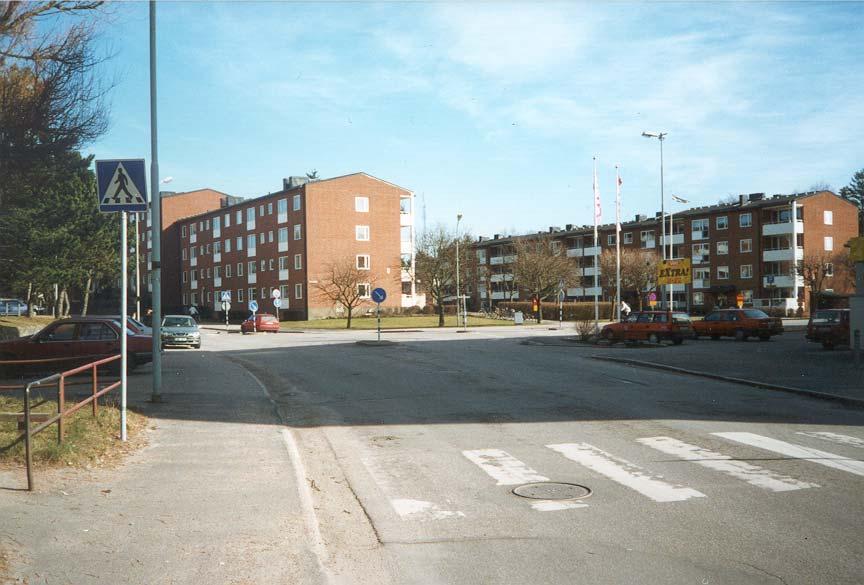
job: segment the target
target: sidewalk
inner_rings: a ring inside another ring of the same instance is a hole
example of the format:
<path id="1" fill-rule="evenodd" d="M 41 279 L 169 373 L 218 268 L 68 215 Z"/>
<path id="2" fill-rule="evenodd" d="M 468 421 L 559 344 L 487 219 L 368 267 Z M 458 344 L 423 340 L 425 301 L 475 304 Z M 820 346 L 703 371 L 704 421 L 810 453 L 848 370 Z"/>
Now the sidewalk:
<path id="1" fill-rule="evenodd" d="M 36 471 L 37 492 L 17 491 L 25 485 L 24 470 L 0 471 L 0 560 L 5 552 L 12 583 L 45 584 L 157 584 L 188 583 L 236 584 L 281 583 L 317 584 L 322 582 L 315 556 L 309 549 L 295 477 L 272 404 L 245 371 L 211 353 L 174 351 L 165 354 L 163 404 L 149 404 L 150 382 L 149 367 L 130 377 L 129 405 L 150 417 L 149 445 L 115 470 L 85 470 Z M 0 562 L 0 584 L 5 582 Z"/>

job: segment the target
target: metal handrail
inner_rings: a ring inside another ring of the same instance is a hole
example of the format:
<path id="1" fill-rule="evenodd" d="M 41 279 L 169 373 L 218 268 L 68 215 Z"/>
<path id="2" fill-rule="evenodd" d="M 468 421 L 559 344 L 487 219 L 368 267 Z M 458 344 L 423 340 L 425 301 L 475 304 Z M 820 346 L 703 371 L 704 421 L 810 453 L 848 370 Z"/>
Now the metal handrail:
<path id="1" fill-rule="evenodd" d="M 64 434 L 64 417 L 71 415 L 88 404 L 92 404 L 92 411 L 94 418 L 98 412 L 98 398 L 103 395 L 120 386 L 122 382 L 118 380 L 99 390 L 98 385 L 98 367 L 120 359 L 123 357 L 119 354 L 72 369 L 29 382 L 24 389 L 24 432 L 12 445 L 24 438 L 27 482 L 27 490 L 31 492 L 34 488 L 31 445 L 32 437 L 41 432 L 56 422 L 58 429 L 58 443 L 62 443 Z M 43 386 L 56 381 L 58 397 L 58 413 L 54 416 L 31 429 L 31 388 L 39 386 Z M 92 395 L 76 404 L 69 409 L 65 409 L 65 388 L 66 378 L 89 370 L 92 374 Z"/>

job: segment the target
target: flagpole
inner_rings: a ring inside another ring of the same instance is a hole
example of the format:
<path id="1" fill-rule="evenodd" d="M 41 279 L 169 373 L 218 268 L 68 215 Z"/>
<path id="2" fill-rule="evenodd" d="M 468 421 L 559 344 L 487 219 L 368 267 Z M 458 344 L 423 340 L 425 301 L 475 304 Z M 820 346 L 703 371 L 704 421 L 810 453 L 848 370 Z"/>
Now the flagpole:
<path id="1" fill-rule="evenodd" d="M 621 241 L 620 243 L 621 233 L 620 204 L 620 190 L 621 182 L 619 172 L 619 165 L 616 164 L 616 255 L 616 313 L 617 319 L 620 323 L 621 317 Z"/>
<path id="2" fill-rule="evenodd" d="M 598 278 L 599 265 L 598 264 L 599 254 L 596 254 L 598 245 L 598 222 L 599 200 L 599 190 L 597 182 L 596 156 L 593 157 L 594 187 L 594 242 L 593 247 L 595 252 L 594 265 L 594 302 L 595 324 L 595 332 L 599 331 Z"/>

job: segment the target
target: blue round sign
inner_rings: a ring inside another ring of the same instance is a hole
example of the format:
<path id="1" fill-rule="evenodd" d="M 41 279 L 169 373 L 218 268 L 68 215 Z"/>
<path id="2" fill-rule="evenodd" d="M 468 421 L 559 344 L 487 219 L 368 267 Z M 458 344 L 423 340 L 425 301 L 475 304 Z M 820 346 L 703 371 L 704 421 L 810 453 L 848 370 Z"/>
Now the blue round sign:
<path id="1" fill-rule="evenodd" d="M 273 300 L 273 304 L 277 309 L 282 307 L 282 302 L 280 298 L 274 298 Z"/>
<path id="2" fill-rule="evenodd" d="M 253 312 L 257 312 L 259 307 L 257 301 L 253 300 L 251 300 L 248 305 L 249 310 Z"/>
<path id="3" fill-rule="evenodd" d="M 382 288 L 375 288 L 371 294 L 372 300 L 377 303 L 381 303 L 385 300 L 387 296 L 386 291 Z"/>

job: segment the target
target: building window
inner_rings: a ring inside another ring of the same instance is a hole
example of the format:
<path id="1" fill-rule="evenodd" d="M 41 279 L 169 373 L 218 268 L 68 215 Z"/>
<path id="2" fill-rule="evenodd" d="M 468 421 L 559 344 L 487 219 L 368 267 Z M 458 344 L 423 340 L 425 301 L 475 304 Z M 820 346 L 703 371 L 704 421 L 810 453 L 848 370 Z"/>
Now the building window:
<path id="1" fill-rule="evenodd" d="M 357 285 L 358 289 L 358 294 L 360 298 L 369 298 L 371 295 L 371 288 L 370 284 L 366 283 L 362 283 Z"/>
<path id="2" fill-rule="evenodd" d="M 273 211 L 273 206 L 272 202 L 269 202 L 267 205 L 267 213 L 268 215 L 272 215 Z"/>
<path id="3" fill-rule="evenodd" d="M 833 277 L 834 275 L 833 263 L 827 263 L 825 266 L 825 276 L 828 277 Z"/>
<path id="4" fill-rule="evenodd" d="M 256 300 L 257 296 L 257 289 L 253 287 L 249 287 L 251 288 L 248 288 L 248 297 L 249 301 Z"/>
<path id="5" fill-rule="evenodd" d="M 273 243 L 274 241 L 274 233 L 271 229 L 271 231 L 268 231 L 268 241 L 269 243 Z"/>
<path id="6" fill-rule="evenodd" d="M 701 240 L 708 239 L 709 235 L 709 220 L 707 219 L 702 219 L 692 220 L 691 225 L 692 229 L 691 240 Z"/>
<path id="7" fill-rule="evenodd" d="M 249 261 L 247 265 L 247 274 L 248 276 L 255 275 L 257 271 L 257 266 L 255 261 Z"/>
<path id="8" fill-rule="evenodd" d="M 285 256 L 281 256 L 280 258 L 279 256 L 279 269 L 280 271 L 289 269 L 289 257 Z"/>
<path id="9" fill-rule="evenodd" d="M 718 266 L 717 271 L 717 276 L 718 280 L 729 280 L 729 266 Z"/>
<path id="10" fill-rule="evenodd" d="M 295 294 L 294 292 L 295 299 L 302 299 L 303 297 L 303 287 L 302 283 L 298 283 L 296 284 L 295 285 Z"/>
<path id="11" fill-rule="evenodd" d="M 208 231 L 210 230 L 210 221 L 211 220 L 207 219 L 205 221 L 205 230 Z"/>
<path id="12" fill-rule="evenodd" d="M 412 285 L 413 284 L 409 281 L 402 281 L 401 284 L 402 294 L 405 295 L 411 295 Z"/>
<path id="13" fill-rule="evenodd" d="M 251 234 L 247 236 L 247 248 L 251 250 L 256 248 L 256 238 L 255 234 Z"/>
<path id="14" fill-rule="evenodd" d="M 265 213 L 265 207 L 262 203 L 260 206 L 259 204 L 259 217 L 263 217 Z"/>
<path id="15" fill-rule="evenodd" d="M 211 245 L 209 242 L 205 247 L 205 254 L 208 254 L 208 256 L 211 252 Z"/>
<path id="16" fill-rule="evenodd" d="M 405 214 L 411 214 L 411 197 L 401 197 L 400 200 L 400 213 L 404 215 Z"/>
<path id="17" fill-rule="evenodd" d="M 355 212 L 369 212 L 369 198 L 364 196 L 355 196 Z"/>
<path id="18" fill-rule="evenodd" d="M 653 248 L 654 246 L 655 239 L 653 230 L 644 230 L 640 232 L 640 242 L 642 248 Z"/>
<path id="19" fill-rule="evenodd" d="M 211 278 L 211 268 L 209 267 L 207 268 L 206 269 L 206 278 Z"/>
<path id="20" fill-rule="evenodd" d="M 728 241 L 718 241 L 716 245 L 717 253 L 719 255 L 728 255 Z"/>
<path id="21" fill-rule="evenodd" d="M 198 222 L 198 230 L 199 232 L 203 232 L 204 230 L 204 225 L 203 220 Z"/>
<path id="22" fill-rule="evenodd" d="M 199 256 L 203 256 L 205 253 L 205 248 L 203 244 L 200 244 L 198 248 L 198 254 Z"/>
<path id="23" fill-rule="evenodd" d="M 182 304 L 185 305 L 183 306 L 188 305 L 188 296 L 186 292 L 182 293 Z"/>
<path id="24" fill-rule="evenodd" d="M 191 305 L 197 305 L 197 293 L 191 293 Z"/>
<path id="25" fill-rule="evenodd" d="M 215 241 L 213 244 L 213 254 L 217 254 L 221 253 L 221 241 Z"/>
<path id="26" fill-rule="evenodd" d="M 229 237 L 228 239 L 224 240 L 223 244 L 224 252 L 226 253 L 230 253 L 231 251 L 231 241 Z"/>
<path id="27" fill-rule="evenodd" d="M 237 292 L 237 301 L 240 302 L 244 302 L 244 290 L 242 289 L 238 289 Z"/>
<path id="28" fill-rule="evenodd" d="M 710 257 L 710 244 L 706 243 L 699 244 L 692 244 L 692 260 L 693 264 L 709 263 Z"/>
<path id="29" fill-rule="evenodd" d="M 193 246 L 189 249 L 190 254 L 190 258 L 194 258 L 193 259 L 197 257 L 197 247 Z"/>
<path id="30" fill-rule="evenodd" d="M 716 219 L 716 230 L 724 230 L 728 229 L 728 216 L 718 216 Z"/>
<path id="31" fill-rule="evenodd" d="M 231 226 L 230 217 L 230 213 L 226 213 L 224 216 L 224 227 L 227 228 Z"/>
<path id="32" fill-rule="evenodd" d="M 277 201 L 277 213 L 281 215 L 283 214 L 287 214 L 287 199 L 281 199 Z"/>
<path id="33" fill-rule="evenodd" d="M 288 285 L 280 285 L 279 289 L 280 291 L 281 297 L 286 300 L 283 302 L 287 302 L 289 291 Z"/>
<path id="34" fill-rule="evenodd" d="M 273 267 L 274 263 L 274 259 L 270 258 L 269 260 L 268 258 L 268 268 L 271 272 L 274 268 Z"/>
<path id="35" fill-rule="evenodd" d="M 187 236 L 187 228 L 184 224 L 181 228 L 181 237 L 186 238 Z"/>
<path id="36" fill-rule="evenodd" d="M 187 281 L 188 276 L 187 271 L 183 271 L 182 274 L 182 282 L 184 283 L 188 282 Z"/>
<path id="37" fill-rule="evenodd" d="M 259 297 L 263 300 L 268 298 L 267 287 L 262 287 L 261 290 L 261 297 Z"/>
<path id="38" fill-rule="evenodd" d="M 302 255 L 297 253 L 294 257 L 294 269 L 297 270 L 301 270 L 302 268 Z"/>
<path id="39" fill-rule="evenodd" d="M 298 194 L 293 196 L 292 203 L 292 207 L 293 211 L 299 211 L 301 208 L 301 196 L 302 195 Z"/>
<path id="40" fill-rule="evenodd" d="M 186 261 L 187 260 L 188 252 L 186 248 L 184 247 L 182 250 L 182 260 Z"/>
<path id="41" fill-rule="evenodd" d="M 241 261 L 240 263 L 237 263 L 237 276 L 243 276 L 244 272 L 243 269 L 244 265 Z"/>
<path id="42" fill-rule="evenodd" d="M 228 265 L 225 265 L 225 276 L 226 278 L 230 278 L 232 275 L 232 269 L 230 264 L 226 264 Z"/>
<path id="43" fill-rule="evenodd" d="M 217 265 L 213 267 L 213 277 L 216 278 L 221 278 L 221 267 Z"/>
<path id="44" fill-rule="evenodd" d="M 302 225 L 296 223 L 293 227 L 293 238 L 295 241 L 303 239 L 302 238 Z"/>
<path id="45" fill-rule="evenodd" d="M 218 231 L 221 230 L 221 218 L 217 216 L 213 218 L 212 223 L 213 221 L 213 227 L 214 231 Z"/>
<path id="46" fill-rule="evenodd" d="M 615 238 L 615 234 L 608 234 L 607 237 L 607 244 L 608 246 L 612 246 L 616 244 Z"/>
<path id="47" fill-rule="evenodd" d="M 255 219 L 255 211 L 254 207 L 251 207 L 246 209 L 246 219 L 247 223 L 252 223 L 250 224 L 254 225 Z"/>
<path id="48" fill-rule="evenodd" d="M 829 210 L 824 210 L 823 213 L 823 219 L 824 225 L 833 225 L 833 211 Z"/>
<path id="49" fill-rule="evenodd" d="M 740 227 L 744 228 L 748 228 L 752 226 L 752 214 L 748 212 L 749 213 L 743 213 L 739 214 L 739 223 Z"/>
<path id="50" fill-rule="evenodd" d="M 260 271 L 265 273 L 267 264 L 266 262 L 266 259 L 262 259 L 260 262 Z"/>
<path id="51" fill-rule="evenodd" d="M 400 255 L 400 262 L 402 269 L 407 271 L 411 269 L 412 259 L 412 255 L 409 253 L 404 253 Z M 479 263 L 485 265 L 486 263 L 486 250 L 478 250 L 477 255 Z"/>
<path id="52" fill-rule="evenodd" d="M 197 269 L 192 269 L 191 272 L 190 277 L 192 281 L 197 281 Z"/>
<path id="53" fill-rule="evenodd" d="M 831 236 L 825 236 L 824 239 L 824 250 L 827 251 L 833 251 L 833 237 Z"/>
<path id="54" fill-rule="evenodd" d="M 195 235 L 196 235 L 196 225 L 195 223 L 191 223 L 189 227 L 189 232 L 190 236 Z"/>
<path id="55" fill-rule="evenodd" d="M 259 233 L 259 244 L 264 244 L 266 240 L 266 236 L 264 232 L 260 232 L 262 233 Z"/>
<path id="56" fill-rule="evenodd" d="M 740 277 L 743 279 L 748 279 L 752 278 L 752 265 L 740 265 Z"/>
<path id="57" fill-rule="evenodd" d="M 355 228 L 355 239 L 358 241 L 369 241 L 370 235 L 369 226 L 357 225 Z"/>
<path id="58" fill-rule="evenodd" d="M 243 250 L 243 240 L 242 236 L 238 236 L 235 241 L 236 243 L 236 248 L 239 252 Z"/>
<path id="59" fill-rule="evenodd" d="M 704 293 L 700 292 L 694 292 L 692 296 L 694 305 L 703 305 L 704 303 Z"/>
<path id="60" fill-rule="evenodd" d="M 235 223 L 239 226 L 242 222 L 242 210 L 237 209 L 235 216 Z"/>
<path id="61" fill-rule="evenodd" d="M 751 290 L 741 290 L 741 293 L 744 299 L 744 303 L 748 303 L 752 302 L 753 296 L 753 291 Z"/>
<path id="62" fill-rule="evenodd" d="M 741 253 L 748 253 L 752 251 L 752 239 L 741 239 L 740 242 L 740 247 L 739 249 Z"/>
<path id="63" fill-rule="evenodd" d="M 633 234 L 629 232 L 623 234 L 623 243 L 626 244 L 632 244 L 633 242 Z"/>
<path id="64" fill-rule="evenodd" d="M 400 229 L 400 238 L 401 242 L 411 242 L 411 236 L 412 230 L 411 226 L 402 226 Z M 367 229 L 367 235 L 368 233 L 368 227 Z M 366 239 L 368 240 L 368 234 Z"/>
<path id="65" fill-rule="evenodd" d="M 370 270 L 370 255 L 356 255 L 356 268 L 360 270 Z"/>

